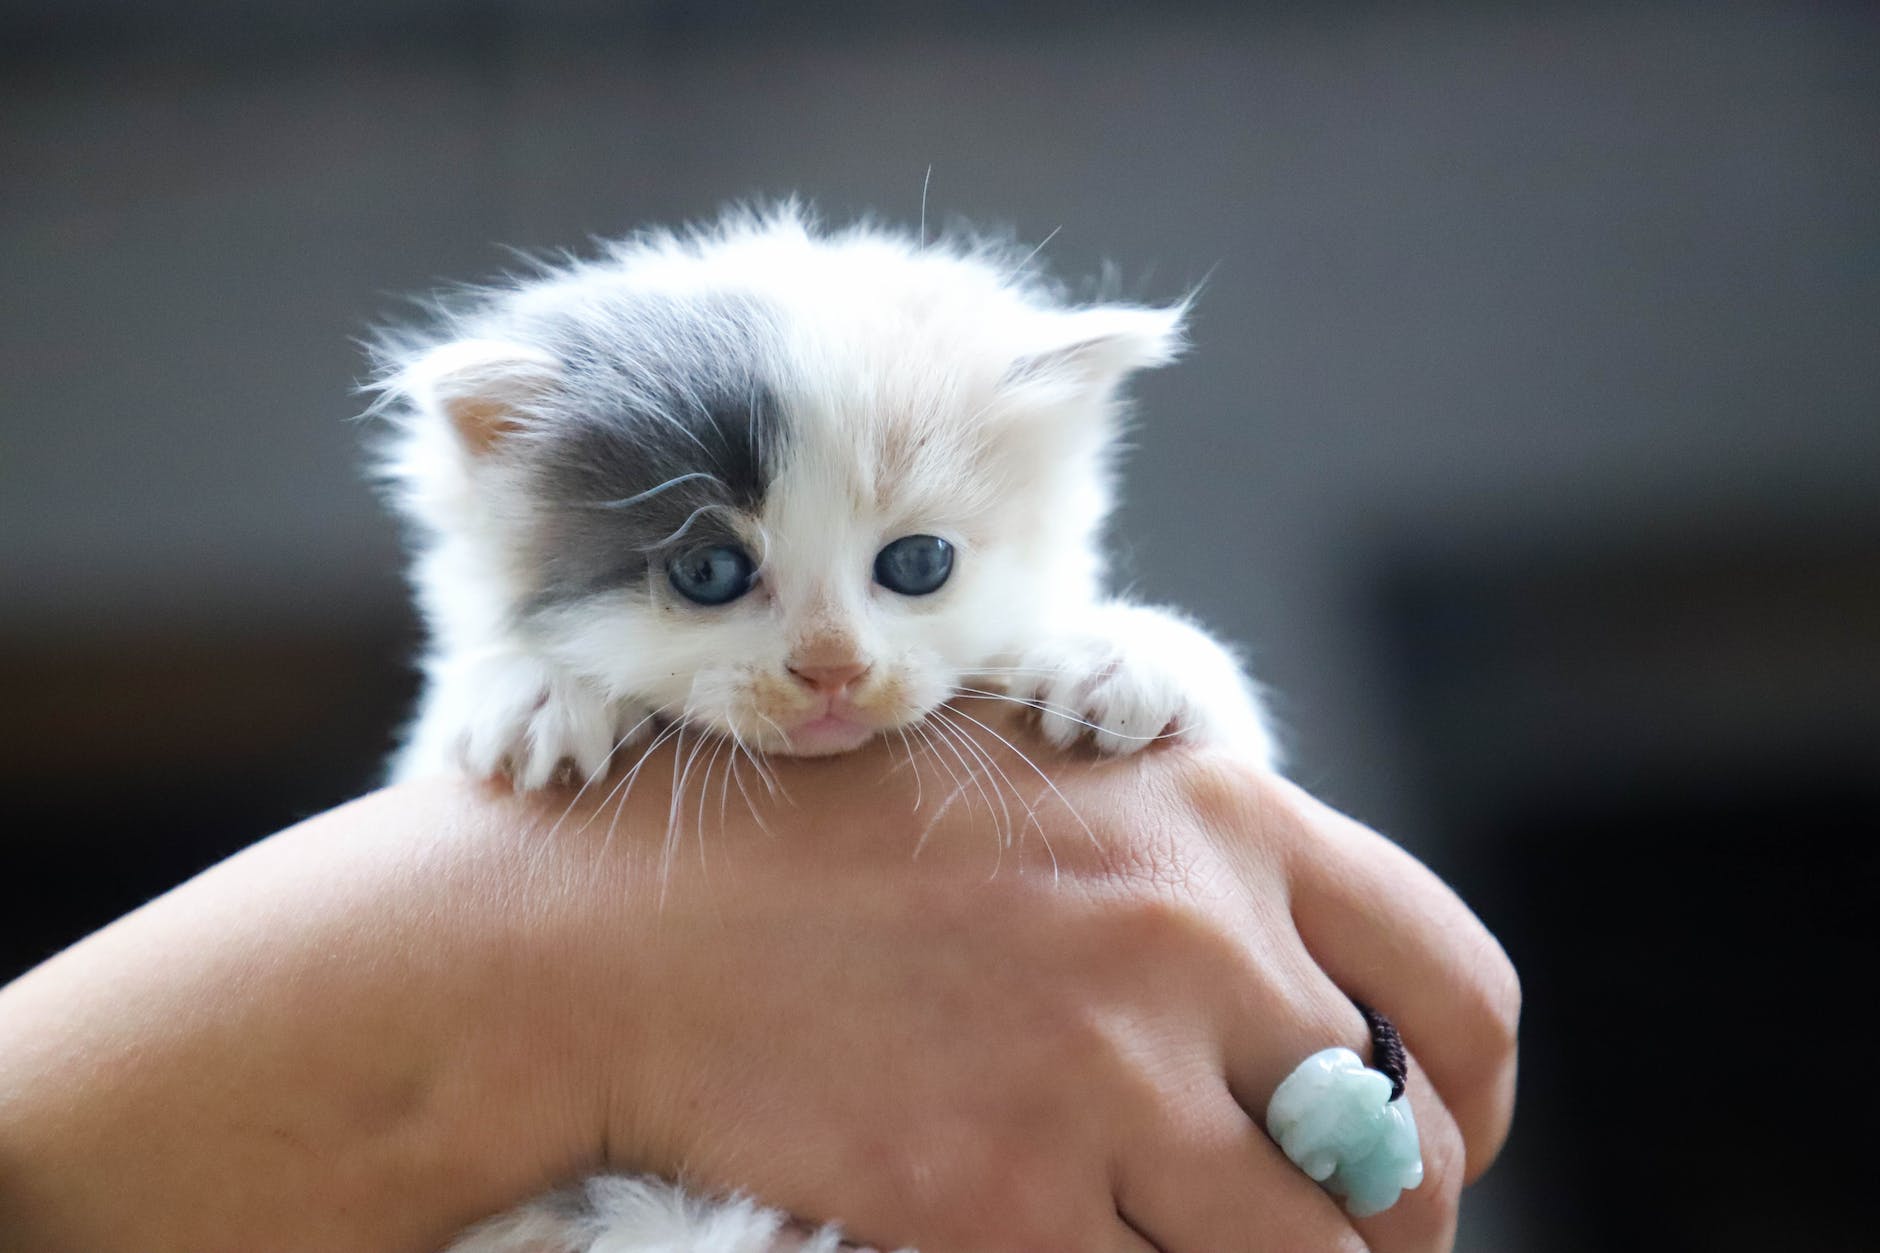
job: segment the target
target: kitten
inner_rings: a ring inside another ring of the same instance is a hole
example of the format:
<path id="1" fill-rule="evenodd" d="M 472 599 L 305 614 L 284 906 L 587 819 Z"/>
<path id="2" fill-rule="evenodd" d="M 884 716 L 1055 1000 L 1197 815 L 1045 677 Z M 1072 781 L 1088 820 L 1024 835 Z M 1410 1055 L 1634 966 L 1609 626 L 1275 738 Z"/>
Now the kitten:
<path id="1" fill-rule="evenodd" d="M 386 345 L 379 407 L 395 421 L 387 469 L 419 538 L 412 579 L 430 632 L 421 705 L 393 776 L 456 770 L 529 788 L 598 776 L 627 749 L 675 723 L 731 737 L 760 754 L 834 754 L 916 723 L 956 696 L 999 692 L 1033 705 L 1047 739 L 1123 755 L 1171 734 L 1271 760 L 1272 744 L 1256 694 L 1227 650 L 1178 614 L 1105 597 L 1100 550 L 1127 377 L 1178 355 L 1185 306 L 1073 305 L 1029 269 L 1029 255 L 979 241 L 918 241 L 870 226 L 826 234 L 789 205 L 682 234 L 650 233 L 608 247 L 601 257 L 472 294 L 424 331 Z M 477 1229 L 458 1253 L 772 1248 L 781 1218 L 743 1203 L 704 1203 L 658 1181 L 602 1179 Z"/>

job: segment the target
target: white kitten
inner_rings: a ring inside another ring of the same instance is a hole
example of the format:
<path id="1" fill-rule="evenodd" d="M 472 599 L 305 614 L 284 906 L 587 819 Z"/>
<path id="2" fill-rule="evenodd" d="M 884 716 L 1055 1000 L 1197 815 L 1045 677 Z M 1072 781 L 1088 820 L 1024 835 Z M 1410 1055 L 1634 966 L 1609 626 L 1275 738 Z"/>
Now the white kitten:
<path id="1" fill-rule="evenodd" d="M 603 258 L 475 294 L 428 331 L 387 348 L 382 407 L 397 423 L 388 466 L 402 510 L 420 529 L 413 580 L 431 635 L 423 704 L 393 773 L 507 774 L 522 788 L 602 772 L 622 749 L 674 720 L 772 754 L 834 754 L 911 723 L 973 688 L 1033 702 L 1047 738 L 1125 754 L 1172 733 L 1270 759 L 1273 748 L 1257 698 L 1231 655 L 1175 613 L 1104 598 L 1100 550 L 1125 378 L 1178 354 L 1184 308 L 1069 304 L 1028 270 L 1023 254 L 972 241 L 924 243 L 869 227 L 825 235 L 788 207 L 684 235 L 648 234 L 611 247 Z M 478 1229 L 461 1253 L 771 1249 L 779 1217 L 744 1204 L 703 1204 L 655 1181 L 599 1180 Z"/>

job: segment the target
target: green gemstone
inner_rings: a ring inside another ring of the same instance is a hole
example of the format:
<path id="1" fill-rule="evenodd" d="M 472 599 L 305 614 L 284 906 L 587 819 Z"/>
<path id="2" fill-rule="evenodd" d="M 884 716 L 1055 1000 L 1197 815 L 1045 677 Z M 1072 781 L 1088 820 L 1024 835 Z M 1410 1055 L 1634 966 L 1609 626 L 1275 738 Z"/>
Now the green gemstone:
<path id="1" fill-rule="evenodd" d="M 1276 1089 L 1266 1111 L 1267 1131 L 1294 1163 L 1343 1202 L 1353 1217 L 1365 1217 L 1388 1210 L 1403 1190 L 1417 1187 L 1423 1176 L 1418 1134 L 1408 1100 L 1390 1100 L 1390 1080 L 1380 1072 L 1366 1068 L 1353 1051 L 1340 1047 L 1320 1051 L 1303 1061 Z"/>

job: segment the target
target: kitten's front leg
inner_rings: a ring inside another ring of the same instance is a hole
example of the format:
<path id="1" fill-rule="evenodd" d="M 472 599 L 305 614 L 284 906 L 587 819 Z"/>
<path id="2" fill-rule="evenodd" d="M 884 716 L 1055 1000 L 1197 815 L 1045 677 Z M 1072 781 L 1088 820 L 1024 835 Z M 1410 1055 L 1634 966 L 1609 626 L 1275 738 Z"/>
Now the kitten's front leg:
<path id="1" fill-rule="evenodd" d="M 646 710 L 610 701 L 590 684 L 520 651 L 496 647 L 470 658 L 454 659 L 435 666 L 410 743 L 400 755 L 394 773 L 399 778 L 442 770 L 458 770 L 477 778 L 509 778 L 519 790 L 538 789 L 567 776 L 584 782 L 604 772 L 613 753 L 630 741 L 644 737 L 652 722 Z"/>
<path id="2" fill-rule="evenodd" d="M 1039 709 L 1042 733 L 1052 742 L 1065 747 L 1087 736 L 1101 752 L 1124 755 L 1165 739 L 1238 748 L 1274 765 L 1276 750 L 1258 694 L 1231 653 L 1202 629 L 1171 611 L 1110 601 L 1094 608 L 1086 622 L 1026 649 L 1006 689 Z"/>

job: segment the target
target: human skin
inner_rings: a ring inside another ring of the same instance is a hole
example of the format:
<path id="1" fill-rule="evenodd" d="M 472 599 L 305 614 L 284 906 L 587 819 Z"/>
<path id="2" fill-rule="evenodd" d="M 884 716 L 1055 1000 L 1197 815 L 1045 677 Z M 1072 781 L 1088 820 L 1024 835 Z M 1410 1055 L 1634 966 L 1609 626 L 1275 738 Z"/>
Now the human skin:
<path id="1" fill-rule="evenodd" d="M 857 1240 L 942 1253 L 1057 1250 L 1436 1250 L 1452 1243 L 1458 1193 L 1497 1153 L 1512 1114 L 1518 986 L 1505 956 L 1464 906 L 1406 853 L 1276 778 L 1222 757 L 1176 748 L 1113 764 L 1033 753 L 1051 783 L 988 734 L 977 784 L 960 790 L 964 761 L 929 757 L 911 770 L 897 741 L 827 760 L 776 762 L 777 798 L 751 772 L 696 766 L 675 813 L 671 750 L 654 754 L 631 789 L 526 796 L 444 779 L 377 792 L 262 841 L 0 989 L 0 1248 L 76 1252 L 434 1251 L 474 1220 L 593 1170 L 681 1174 L 700 1190 L 743 1189 L 809 1220 L 840 1219 Z M 1257 1124 L 1269 1093 L 1299 1059 L 1334 1042 L 1365 1050 L 1365 1028 L 1348 995 L 1389 1013 L 1413 1054 L 1410 1088 L 1429 1174 L 1387 1213 L 1355 1223 L 1287 1161 Z"/>

